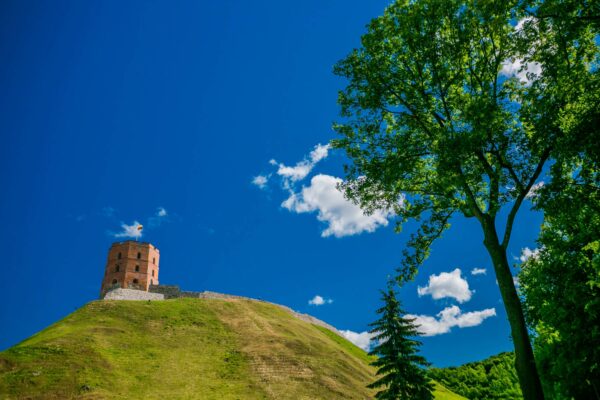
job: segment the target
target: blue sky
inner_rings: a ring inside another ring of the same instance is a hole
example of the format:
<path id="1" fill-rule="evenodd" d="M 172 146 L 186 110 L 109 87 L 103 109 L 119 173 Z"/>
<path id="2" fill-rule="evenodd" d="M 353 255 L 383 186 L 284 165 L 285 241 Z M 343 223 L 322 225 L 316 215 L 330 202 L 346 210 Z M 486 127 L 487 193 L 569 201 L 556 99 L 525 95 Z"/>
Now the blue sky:
<path id="1" fill-rule="evenodd" d="M 145 226 L 143 240 L 153 242 L 161 251 L 160 281 L 190 290 L 209 290 L 265 299 L 314 315 L 343 330 L 362 333 L 374 319 L 381 289 L 399 261 L 404 244 L 414 226 L 409 224 L 401 235 L 393 233 L 393 219 L 381 214 L 376 221 L 360 215 L 331 191 L 335 179 L 343 177 L 344 155 L 322 147 L 335 136 L 330 126 L 338 117 L 337 92 L 345 83 L 331 73 L 333 64 L 357 46 L 367 21 L 381 13 L 388 1 L 310 0 L 302 2 L 261 1 L 247 2 L 230 0 L 215 2 L 25 2 L 5 1 L 0 5 L 0 128 L 3 144 L 0 148 L 0 254 L 0 349 L 6 349 L 98 297 L 108 247 L 125 225 L 141 222 Z M 423 354 L 437 366 L 456 365 L 511 349 L 509 327 L 490 263 L 482 245 L 482 236 L 476 222 L 456 217 L 415 280 L 400 292 L 406 309 L 440 334 L 423 338 Z M 524 247 L 533 248 L 542 217 L 526 208 L 521 210 L 509 251 L 517 259 Z M 269 177 L 262 188 L 252 182 L 258 176 Z M 486 269 L 487 274 L 471 275 L 473 268 Z M 318 294 L 325 304 L 308 304 Z"/>

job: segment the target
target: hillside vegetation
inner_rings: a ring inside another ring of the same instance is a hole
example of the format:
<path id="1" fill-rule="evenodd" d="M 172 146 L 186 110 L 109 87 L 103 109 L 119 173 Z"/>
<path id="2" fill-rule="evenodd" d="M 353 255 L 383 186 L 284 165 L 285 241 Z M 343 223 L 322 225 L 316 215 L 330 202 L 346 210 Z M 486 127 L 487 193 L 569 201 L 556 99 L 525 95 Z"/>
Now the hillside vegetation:
<path id="1" fill-rule="evenodd" d="M 373 380 L 374 371 L 365 352 L 327 329 L 302 321 L 278 306 L 262 302 L 245 300 L 178 299 L 152 302 L 118 301 L 98 301 L 90 303 L 59 322 L 0 354 L 0 398 L 15 399 L 29 398 L 42 399 L 184 399 L 371 399 L 374 393 L 364 387 Z M 437 384 L 436 398 L 444 400 L 463 399 Z"/>
<path id="2" fill-rule="evenodd" d="M 430 372 L 432 377 L 453 391 L 462 395 L 472 400 L 515 400 L 522 399 L 520 388 L 514 365 L 514 353 L 505 352 L 477 362 L 468 363 L 458 367 L 441 368 L 443 369 L 433 368 Z"/>

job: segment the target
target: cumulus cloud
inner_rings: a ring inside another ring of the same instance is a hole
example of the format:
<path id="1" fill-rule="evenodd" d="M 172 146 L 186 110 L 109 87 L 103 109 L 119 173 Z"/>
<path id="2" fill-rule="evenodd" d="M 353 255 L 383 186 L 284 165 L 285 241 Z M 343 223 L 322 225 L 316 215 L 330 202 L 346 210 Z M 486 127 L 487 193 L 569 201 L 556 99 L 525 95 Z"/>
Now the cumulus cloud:
<path id="1" fill-rule="evenodd" d="M 473 268 L 471 271 L 471 275 L 485 275 L 487 272 L 488 271 L 484 268 Z"/>
<path id="2" fill-rule="evenodd" d="M 142 225 L 138 221 L 134 221 L 130 226 L 124 223 L 121 224 L 122 231 L 114 234 L 113 236 L 117 238 L 138 238 L 142 237 L 142 231 L 138 228 Z"/>
<path id="3" fill-rule="evenodd" d="M 449 273 L 443 272 L 438 275 L 430 275 L 428 285 L 424 287 L 419 286 L 417 290 L 419 296 L 431 295 L 433 299 L 439 299 L 448 297 L 456 299 L 460 304 L 470 300 L 473 292 L 469 290 L 468 282 L 462 278 L 460 269 L 456 268 L 455 270 Z"/>
<path id="4" fill-rule="evenodd" d="M 313 298 L 308 301 L 309 306 L 310 305 L 319 306 L 326 304 L 330 304 L 334 302 L 333 301 L 332 299 L 326 299 L 319 295 L 315 295 Z"/>
<path id="5" fill-rule="evenodd" d="M 534 61 L 530 62 L 526 62 L 521 58 L 517 58 L 515 59 L 508 59 L 503 61 L 500 74 L 510 78 L 516 76 L 520 81 L 526 85 L 530 85 L 533 79 L 542 75 L 542 67 L 540 63 Z M 518 21 L 514 29 L 515 34 L 520 35 L 524 34 L 524 27 L 527 26 L 536 24 L 536 19 L 532 17 L 527 17 Z"/>
<path id="6" fill-rule="evenodd" d="M 418 331 L 425 336 L 433 336 L 448 333 L 454 327 L 464 328 L 478 326 L 486 319 L 496 315 L 495 308 L 486 309 L 479 311 L 469 312 L 463 313 L 458 306 L 455 305 L 445 308 L 435 316 L 406 314 L 406 318 L 415 319 L 414 323 L 419 326 Z"/>
<path id="7" fill-rule="evenodd" d="M 388 219 L 393 212 L 378 210 L 369 215 L 365 214 L 360 207 L 345 198 L 343 194 L 337 187 L 343 180 L 332 176 L 320 174 L 312 177 L 310 186 L 303 188 L 300 193 L 291 193 L 289 198 L 283 202 L 282 206 L 292 212 L 301 213 L 317 212 L 317 220 L 327 223 L 327 227 L 322 233 L 323 237 L 333 236 L 340 237 L 358 234 L 365 231 L 373 233 L 379 226 L 388 226 Z"/>
<path id="8" fill-rule="evenodd" d="M 376 335 L 367 331 L 359 333 L 348 330 L 341 330 L 342 335 L 348 340 L 360 348 L 366 351 L 369 351 L 371 346 L 371 340 Z"/>
<path id="9" fill-rule="evenodd" d="M 307 157 L 293 166 L 288 166 L 282 163 L 278 163 L 274 160 L 270 160 L 270 164 L 274 165 L 278 165 L 278 169 L 276 173 L 284 179 L 284 185 L 288 188 L 295 182 L 302 180 L 309 174 L 317 163 L 328 156 L 328 152 L 330 148 L 330 144 L 323 145 L 317 144 Z"/>
<path id="10" fill-rule="evenodd" d="M 522 262 L 524 262 L 533 257 L 533 258 L 537 258 L 539 255 L 540 249 L 537 248 L 533 250 L 527 247 L 526 247 L 522 249 L 519 259 Z"/>
<path id="11" fill-rule="evenodd" d="M 322 237 L 341 237 L 353 235 L 365 232 L 374 232 L 379 226 L 388 226 L 388 218 L 393 215 L 393 211 L 379 210 L 367 215 L 361 208 L 345 198 L 343 193 L 337 187 L 343 180 L 330 175 L 320 174 L 313 176 L 309 185 L 298 189 L 297 183 L 303 180 L 311 173 L 318 162 L 329 156 L 330 144 L 317 144 L 304 159 L 291 166 L 279 162 L 274 159 L 269 160 L 270 164 L 278 169 L 272 175 L 281 179 L 283 188 L 288 192 L 288 197 L 280 204 L 283 208 L 296 213 L 315 213 L 318 220 L 327 224 L 321 233 Z M 271 175 L 259 175 L 254 177 L 252 183 L 262 189 L 271 178 Z"/>
<path id="12" fill-rule="evenodd" d="M 501 75 L 508 77 L 512 77 L 516 76 L 521 82 L 527 85 L 531 84 L 532 79 L 530 77 L 534 79 L 542 74 L 542 69 L 541 65 L 537 62 L 525 62 L 521 59 L 516 59 L 512 60 L 505 60 L 502 64 Z"/>
<path id="13" fill-rule="evenodd" d="M 252 183 L 261 189 L 265 189 L 268 182 L 268 178 L 270 177 L 263 175 L 257 175 L 252 179 Z"/>
<path id="14" fill-rule="evenodd" d="M 168 214 L 167 210 L 163 207 L 158 207 L 154 215 L 148 218 L 148 227 L 152 228 L 159 227 L 166 218 L 167 218 Z"/>

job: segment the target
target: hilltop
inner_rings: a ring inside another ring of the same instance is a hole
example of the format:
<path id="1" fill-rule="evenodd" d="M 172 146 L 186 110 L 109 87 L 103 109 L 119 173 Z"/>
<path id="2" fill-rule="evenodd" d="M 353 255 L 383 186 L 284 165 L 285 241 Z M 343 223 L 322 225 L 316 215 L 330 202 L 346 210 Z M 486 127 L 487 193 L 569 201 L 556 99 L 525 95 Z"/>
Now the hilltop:
<path id="1" fill-rule="evenodd" d="M 0 397 L 10 399 L 62 399 L 67 398 L 90 399 L 179 399 L 371 399 L 374 393 L 364 387 L 373 380 L 374 370 L 369 364 L 370 358 L 365 352 L 327 328 L 298 318 L 284 308 L 266 302 L 238 299 L 178 299 L 163 301 L 93 301 L 55 324 L 0 354 Z M 458 400 L 463 398 L 436 384 L 436 399 Z"/>

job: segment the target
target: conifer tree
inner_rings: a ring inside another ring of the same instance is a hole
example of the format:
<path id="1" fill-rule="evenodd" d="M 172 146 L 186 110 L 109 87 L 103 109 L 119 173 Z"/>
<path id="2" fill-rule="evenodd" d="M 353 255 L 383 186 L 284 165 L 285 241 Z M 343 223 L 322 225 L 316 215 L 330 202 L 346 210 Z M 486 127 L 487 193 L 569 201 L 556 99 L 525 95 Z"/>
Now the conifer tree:
<path id="1" fill-rule="evenodd" d="M 371 324 L 371 331 L 377 344 L 370 353 L 379 357 L 371 364 L 378 368 L 377 375 L 381 377 L 367 387 L 372 388 L 385 387 L 376 394 L 376 398 L 385 400 L 408 399 L 428 400 L 433 398 L 433 387 L 425 368 L 430 365 L 423 356 L 418 355 L 418 348 L 422 343 L 412 338 L 420 335 L 414 323 L 414 319 L 406 318 L 392 284 L 389 284 L 387 291 L 382 291 L 382 299 L 385 305 L 376 311 L 382 317 Z"/>

